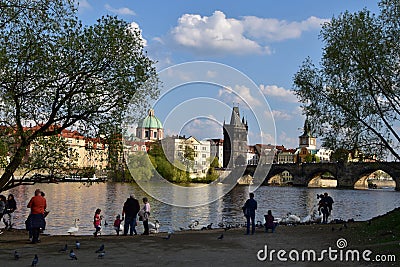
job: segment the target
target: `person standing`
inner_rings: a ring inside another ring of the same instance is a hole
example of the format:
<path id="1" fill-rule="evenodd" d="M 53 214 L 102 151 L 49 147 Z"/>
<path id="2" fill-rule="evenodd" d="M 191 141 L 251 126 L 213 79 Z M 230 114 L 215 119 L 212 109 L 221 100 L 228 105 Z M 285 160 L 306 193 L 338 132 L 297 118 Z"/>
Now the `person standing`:
<path id="1" fill-rule="evenodd" d="M 245 217 L 246 217 L 247 223 L 246 235 L 249 235 L 250 233 L 250 222 L 252 229 L 251 234 L 254 234 L 255 232 L 255 212 L 257 209 L 257 202 L 258 201 L 254 200 L 254 193 L 249 193 L 249 199 L 246 201 L 244 206 L 243 209 Z"/>
<path id="2" fill-rule="evenodd" d="M 124 225 L 124 231 L 123 235 L 127 236 L 128 230 L 129 228 L 131 237 L 133 234 L 137 235 L 136 226 L 137 219 L 137 215 L 140 210 L 140 206 L 139 201 L 135 198 L 133 194 L 131 194 L 124 204 L 123 208 L 122 215 L 123 220 L 125 220 Z"/>
<path id="3" fill-rule="evenodd" d="M 149 235 L 149 225 L 148 225 L 150 213 L 151 208 L 149 203 L 147 197 L 144 197 L 143 200 L 144 205 L 141 211 L 142 212 L 142 216 L 141 216 L 143 221 L 144 231 L 143 235 Z"/>
<path id="4" fill-rule="evenodd" d="M 13 225 L 13 214 L 16 209 L 17 209 L 17 205 L 15 200 L 13 194 L 9 194 L 7 199 L 6 206 L 5 216 L 3 217 L 3 221 L 6 227 L 6 229 L 11 229 Z"/>
<path id="5" fill-rule="evenodd" d="M 97 208 L 99 209 L 96 209 L 93 219 L 93 224 L 95 228 L 95 232 L 92 234 L 96 237 L 101 230 L 101 224 L 102 216 L 100 215 L 101 211 L 101 209 Z"/>
<path id="6" fill-rule="evenodd" d="M 6 211 L 6 197 L 4 195 L 0 195 L 0 222 L 3 217 Z M 0 229 L 0 234 L 3 233 Z"/>
<path id="7" fill-rule="evenodd" d="M 29 220 L 31 232 L 32 232 L 32 239 L 31 243 L 34 244 L 40 242 L 39 240 L 40 228 L 44 229 L 46 224 L 45 220 L 44 215 L 45 210 L 47 207 L 46 199 L 45 198 L 41 196 L 41 190 L 36 188 L 34 197 L 32 197 L 27 206 L 27 207 L 31 209 L 30 220 Z"/>
<path id="8" fill-rule="evenodd" d="M 328 223 L 328 219 L 331 214 L 332 208 L 332 206 L 334 202 L 332 198 L 332 197 L 329 196 L 327 192 L 326 192 L 322 195 L 321 193 L 320 198 L 319 207 L 318 209 L 321 214 L 322 212 L 323 218 L 322 223 Z"/>

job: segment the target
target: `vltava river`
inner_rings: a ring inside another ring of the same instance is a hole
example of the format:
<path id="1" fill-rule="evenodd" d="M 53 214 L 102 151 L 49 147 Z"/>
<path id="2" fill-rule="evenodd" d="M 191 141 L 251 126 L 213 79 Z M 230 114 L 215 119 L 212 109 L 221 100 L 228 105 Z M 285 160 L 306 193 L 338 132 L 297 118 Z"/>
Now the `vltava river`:
<path id="1" fill-rule="evenodd" d="M 182 228 L 188 229 L 188 225 L 195 220 L 199 221 L 199 228 L 213 222 L 213 227 L 218 227 L 218 223 L 223 222 L 227 224 L 243 224 L 245 220 L 242 214 L 241 208 L 248 197 L 249 186 L 237 186 L 227 194 L 219 199 L 207 205 L 191 208 L 185 208 L 175 207 L 158 201 L 149 196 L 135 184 L 109 183 L 94 184 L 89 186 L 79 183 L 62 183 L 58 184 L 40 184 L 32 186 L 20 186 L 2 194 L 14 193 L 19 209 L 15 212 L 16 228 L 24 228 L 24 222 L 30 212 L 26 206 L 29 200 L 33 195 L 35 188 L 39 188 L 46 193 L 47 204 L 50 211 L 47 221 L 47 228 L 45 233 L 53 235 L 64 235 L 72 225 L 75 218 L 80 219 L 78 235 L 91 235 L 94 231 L 92 222 L 94 211 L 98 208 L 102 209 L 102 213 L 109 226 L 105 226 L 103 221 L 103 234 L 114 234 L 112 224 L 117 214 L 121 214 L 123 204 L 128 196 L 133 192 L 142 205 L 142 198 L 147 195 L 152 208 L 151 221 L 158 220 L 160 224 L 160 231 L 178 231 Z M 356 220 L 366 220 L 385 213 L 400 206 L 400 193 L 393 190 L 346 190 L 318 188 L 281 187 L 261 186 L 255 192 L 255 198 L 258 202 L 258 209 L 256 219 L 264 222 L 263 216 L 270 208 L 275 217 L 283 217 L 289 212 L 302 218 L 309 214 L 318 202 L 316 195 L 327 191 L 333 198 L 335 202 L 333 206 L 332 219 L 336 218 L 346 220 L 352 218 Z M 159 190 L 164 194 L 170 194 L 160 186 Z M 139 233 L 143 230 L 140 222 L 138 229 Z M 4 227 L 2 222 L 0 228 Z"/>

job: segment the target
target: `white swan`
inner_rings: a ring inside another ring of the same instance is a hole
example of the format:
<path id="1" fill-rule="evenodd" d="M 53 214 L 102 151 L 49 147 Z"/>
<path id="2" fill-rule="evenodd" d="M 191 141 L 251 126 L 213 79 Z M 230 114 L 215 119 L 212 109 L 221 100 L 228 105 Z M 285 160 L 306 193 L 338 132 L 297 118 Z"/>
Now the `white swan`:
<path id="1" fill-rule="evenodd" d="M 74 227 L 70 227 L 67 232 L 71 235 L 79 231 L 79 228 L 78 223 L 79 219 L 75 219 L 74 223 Z"/>
<path id="2" fill-rule="evenodd" d="M 158 233 L 160 225 L 158 220 L 154 220 L 156 221 L 154 223 L 149 221 L 148 223 L 149 227 L 149 232 L 152 233 Z"/>

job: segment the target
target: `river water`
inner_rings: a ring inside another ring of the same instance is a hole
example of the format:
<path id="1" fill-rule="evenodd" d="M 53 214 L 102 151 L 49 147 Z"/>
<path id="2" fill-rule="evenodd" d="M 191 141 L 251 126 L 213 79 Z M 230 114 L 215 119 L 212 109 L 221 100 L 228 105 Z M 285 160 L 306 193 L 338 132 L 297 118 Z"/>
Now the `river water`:
<path id="1" fill-rule="evenodd" d="M 152 208 L 151 221 L 158 220 L 160 224 L 160 231 L 178 231 L 183 228 L 188 230 L 188 225 L 195 220 L 199 221 L 198 229 L 213 222 L 213 227 L 218 227 L 218 223 L 233 224 L 243 224 L 245 220 L 243 216 L 241 208 L 248 197 L 249 186 L 237 186 L 221 198 L 207 205 L 191 208 L 175 207 L 158 201 L 149 196 L 135 184 L 115 183 L 107 183 L 93 184 L 89 186 L 81 183 L 61 183 L 59 184 L 43 184 L 31 186 L 20 186 L 1 194 L 13 193 L 16 199 L 18 208 L 15 214 L 16 228 L 24 228 L 24 222 L 30 212 L 26 206 L 34 192 L 35 188 L 39 188 L 46 193 L 47 205 L 50 212 L 47 218 L 47 228 L 45 233 L 53 235 L 64 235 L 73 224 L 75 218 L 79 219 L 79 235 L 91 235 L 94 231 L 92 222 L 94 211 L 98 208 L 102 209 L 103 219 L 103 234 L 115 234 L 112 224 L 117 214 L 121 214 L 123 204 L 128 196 L 133 192 L 142 205 L 142 198 L 147 195 Z M 258 202 L 258 207 L 256 219 L 264 222 L 263 216 L 270 208 L 275 217 L 283 217 L 289 212 L 303 218 L 318 204 L 317 194 L 328 192 L 333 198 L 335 202 L 333 206 L 332 219 L 343 219 L 366 220 L 385 213 L 400 206 L 400 193 L 391 189 L 357 190 L 349 190 L 325 188 L 280 187 L 262 186 L 255 191 L 255 198 Z M 161 186 L 157 189 L 164 194 L 170 194 Z M 139 223 L 138 232 L 144 231 L 140 223 Z M 106 221 L 109 226 L 104 226 Z"/>

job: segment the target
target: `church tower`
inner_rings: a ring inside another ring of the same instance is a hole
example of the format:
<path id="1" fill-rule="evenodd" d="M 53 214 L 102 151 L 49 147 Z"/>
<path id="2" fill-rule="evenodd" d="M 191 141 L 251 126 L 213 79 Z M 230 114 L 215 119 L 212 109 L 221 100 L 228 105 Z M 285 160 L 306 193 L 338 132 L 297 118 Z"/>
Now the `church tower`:
<path id="1" fill-rule="evenodd" d="M 311 128 L 309 123 L 308 118 L 306 118 L 303 129 L 304 129 L 303 135 L 299 136 L 299 148 L 305 148 L 308 150 L 315 150 L 316 148 L 316 137 L 313 137 L 312 134 Z"/>
<path id="2" fill-rule="evenodd" d="M 244 118 L 240 119 L 239 107 L 233 107 L 231 117 L 230 124 L 226 124 L 224 121 L 223 130 L 224 141 L 223 144 L 223 168 L 233 168 L 239 165 L 246 165 L 247 142 L 248 132 L 248 127 L 247 123 Z"/>

